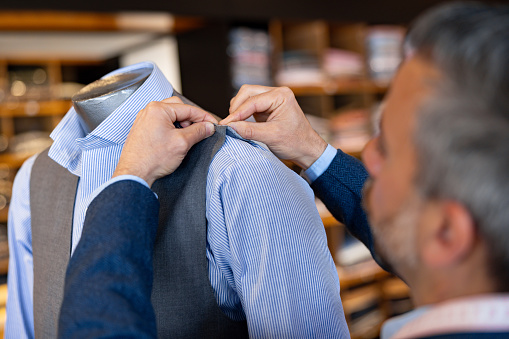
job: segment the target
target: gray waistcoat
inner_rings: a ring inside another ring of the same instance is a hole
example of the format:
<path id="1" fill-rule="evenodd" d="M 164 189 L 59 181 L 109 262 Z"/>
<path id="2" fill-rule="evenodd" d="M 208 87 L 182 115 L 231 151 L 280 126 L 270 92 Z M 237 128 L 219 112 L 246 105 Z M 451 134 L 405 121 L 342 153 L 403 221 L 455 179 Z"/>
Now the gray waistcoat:
<path id="1" fill-rule="evenodd" d="M 218 307 L 208 276 L 208 265 L 206 257 L 206 182 L 209 165 L 225 139 L 226 127 L 217 127 L 214 135 L 193 147 L 179 169 L 172 174 L 155 182 L 152 188 L 160 200 L 159 226 L 154 251 L 154 278 L 152 301 L 157 319 L 158 338 L 248 338 L 246 322 L 231 321 Z M 32 241 L 34 272 L 34 321 L 36 338 L 55 338 L 57 334 L 58 314 L 62 302 L 65 271 L 70 257 L 73 210 L 78 178 L 49 158 L 47 150 L 38 156 L 33 165 L 30 186 L 30 195 L 32 226 Z"/>

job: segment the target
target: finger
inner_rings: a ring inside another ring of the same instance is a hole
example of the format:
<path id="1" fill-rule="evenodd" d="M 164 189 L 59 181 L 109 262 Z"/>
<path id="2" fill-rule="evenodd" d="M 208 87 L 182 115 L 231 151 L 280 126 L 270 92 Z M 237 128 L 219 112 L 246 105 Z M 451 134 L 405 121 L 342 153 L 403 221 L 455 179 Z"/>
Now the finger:
<path id="1" fill-rule="evenodd" d="M 179 131 L 183 137 L 187 140 L 189 147 L 190 148 L 197 143 L 204 139 L 213 135 L 215 131 L 215 127 L 212 123 L 206 122 L 200 122 L 191 125 L 187 127 L 180 130 Z"/>
<path id="2" fill-rule="evenodd" d="M 229 112 L 231 113 L 235 111 L 244 101 L 251 97 L 274 89 L 273 87 L 262 86 L 258 85 L 243 85 L 237 94 L 230 102 L 230 107 Z"/>
<path id="3" fill-rule="evenodd" d="M 242 121 L 250 117 L 254 114 L 259 113 L 270 113 L 280 106 L 284 99 L 278 91 L 269 91 L 251 97 L 244 101 L 235 111 L 222 121 L 219 123 L 222 125 L 228 124 L 235 121 Z"/>
<path id="4" fill-rule="evenodd" d="M 241 121 L 229 123 L 229 126 L 235 130 L 240 136 L 246 139 L 258 141 L 268 145 L 270 145 L 274 135 L 268 123 L 258 123 L 252 122 Z"/>
<path id="5" fill-rule="evenodd" d="M 182 104 L 183 102 L 180 98 L 176 96 L 172 96 L 172 97 L 162 100 L 162 102 L 167 103 L 175 103 L 180 104 L 178 103 Z"/>
<path id="6" fill-rule="evenodd" d="M 162 100 L 162 102 L 167 103 L 186 104 L 180 97 L 175 96 Z M 213 115 L 209 112 L 205 112 L 208 113 L 213 119 L 208 119 L 206 120 L 216 124 L 218 123 L 218 119 Z M 182 124 L 182 123 L 180 124 L 184 127 Z M 191 105 L 194 106 L 196 105 Z"/>
<path id="7" fill-rule="evenodd" d="M 161 103 L 161 106 L 172 122 L 173 123 L 177 121 L 204 122 L 217 123 L 217 120 L 211 115 L 207 112 L 197 107 L 189 105 L 184 104 L 172 103 Z"/>
<path id="8" fill-rule="evenodd" d="M 188 127 L 193 123 L 190 121 L 181 121 L 180 124 L 180 126 L 184 128 Z"/>

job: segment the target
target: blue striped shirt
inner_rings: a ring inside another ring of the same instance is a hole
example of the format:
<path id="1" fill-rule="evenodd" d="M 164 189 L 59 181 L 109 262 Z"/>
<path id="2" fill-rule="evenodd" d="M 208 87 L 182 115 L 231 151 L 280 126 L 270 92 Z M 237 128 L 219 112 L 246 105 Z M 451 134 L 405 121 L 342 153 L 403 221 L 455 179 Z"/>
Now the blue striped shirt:
<path id="1" fill-rule="evenodd" d="M 285 166 L 270 152 L 256 143 L 244 140 L 229 132 L 225 142 L 212 161 L 207 177 L 206 204 L 208 228 L 206 253 L 209 265 L 209 278 L 219 306 L 230 317 L 235 320 L 246 319 L 251 338 L 279 337 L 284 338 L 307 337 L 349 337 L 339 294 L 339 281 L 336 269 L 327 247 L 325 232 L 314 203 L 313 193 L 305 181 Z M 151 101 L 161 100 L 172 95 L 172 87 L 155 66 L 152 74 L 136 92 L 92 132 L 87 135 L 76 113 L 72 108 L 51 135 L 54 141 L 49 154 L 51 158 L 79 177 L 72 231 L 72 249 L 74 250 L 80 238 L 86 209 L 96 190 L 110 179 L 118 161 L 123 145 L 137 113 Z M 34 158 L 30 158 L 22 167 L 15 180 L 9 216 L 9 243 L 11 251 L 8 281 L 9 289 L 7 308 L 6 338 L 33 338 L 33 272 L 29 191 L 29 181 Z M 125 72 L 140 64 L 119 70 Z"/>

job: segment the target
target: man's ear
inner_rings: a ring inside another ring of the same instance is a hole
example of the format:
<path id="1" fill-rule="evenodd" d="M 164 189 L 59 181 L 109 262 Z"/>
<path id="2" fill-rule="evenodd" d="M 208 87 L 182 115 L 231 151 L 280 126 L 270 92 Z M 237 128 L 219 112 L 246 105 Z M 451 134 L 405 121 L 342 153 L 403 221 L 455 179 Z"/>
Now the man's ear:
<path id="1" fill-rule="evenodd" d="M 427 266 L 435 268 L 447 268 L 454 264 L 462 261 L 469 256 L 475 244 L 476 238 L 476 227 L 474 219 L 468 210 L 461 204 L 455 201 L 444 201 L 435 205 L 431 213 L 435 213 L 431 223 L 420 225 L 424 229 L 421 234 L 424 236 L 421 240 L 421 258 Z"/>

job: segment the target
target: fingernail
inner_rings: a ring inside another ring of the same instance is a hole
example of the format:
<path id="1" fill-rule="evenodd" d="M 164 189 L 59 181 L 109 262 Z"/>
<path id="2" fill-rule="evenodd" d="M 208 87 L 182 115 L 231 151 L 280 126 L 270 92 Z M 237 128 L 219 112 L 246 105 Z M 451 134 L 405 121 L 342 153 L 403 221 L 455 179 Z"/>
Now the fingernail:
<path id="1" fill-rule="evenodd" d="M 209 122 L 207 122 L 206 125 L 206 131 L 208 136 L 210 136 L 214 134 L 215 132 L 215 128 L 214 124 L 213 124 Z"/>

